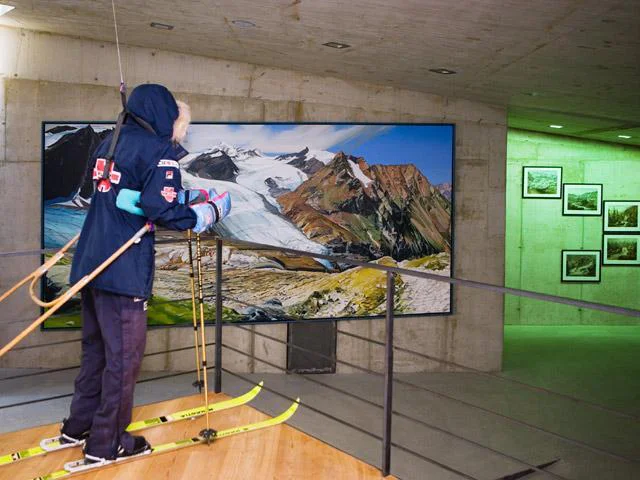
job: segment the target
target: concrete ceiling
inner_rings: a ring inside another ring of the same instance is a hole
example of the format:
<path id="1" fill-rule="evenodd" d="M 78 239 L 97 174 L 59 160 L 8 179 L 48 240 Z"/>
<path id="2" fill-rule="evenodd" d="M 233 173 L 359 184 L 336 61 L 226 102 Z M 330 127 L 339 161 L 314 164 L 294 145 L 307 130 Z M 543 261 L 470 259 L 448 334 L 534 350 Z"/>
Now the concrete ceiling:
<path id="1" fill-rule="evenodd" d="M 561 133 L 588 138 L 640 145 L 640 0 L 626 0 L 363 0 L 116 0 L 121 40 L 125 44 L 169 50 L 309 72 L 482 101 L 510 107 L 510 126 L 553 132 L 547 125 L 555 122 L 566 126 Z M 5 25 L 107 41 L 114 41 L 110 0 L 1 0 L 17 8 L 0 19 Z M 321 45 L 330 41 L 345 42 L 352 47 L 340 51 Z M 151 21 L 175 26 L 171 32 L 150 28 Z M 239 19 L 255 22 L 256 28 L 240 28 L 232 22 Z M 442 67 L 457 71 L 456 75 L 439 75 L 429 70 Z M 619 139 L 620 134 L 632 135 L 631 140 Z"/>

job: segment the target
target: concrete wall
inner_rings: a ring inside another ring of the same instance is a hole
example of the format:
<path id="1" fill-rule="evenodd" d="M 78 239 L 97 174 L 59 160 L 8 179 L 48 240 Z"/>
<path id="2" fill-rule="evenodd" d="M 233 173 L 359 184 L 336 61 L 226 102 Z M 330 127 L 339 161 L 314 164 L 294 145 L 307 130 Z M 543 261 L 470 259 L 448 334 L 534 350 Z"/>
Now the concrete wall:
<path id="1" fill-rule="evenodd" d="M 123 51 L 126 80 L 130 86 L 149 81 L 163 83 L 192 106 L 195 121 L 282 121 L 443 122 L 456 123 L 456 173 L 455 274 L 459 277 L 502 284 L 504 276 L 504 210 L 506 139 L 505 110 L 469 101 L 234 62 L 133 47 Z M 0 130 L 0 219 L 0 251 L 35 249 L 40 247 L 40 127 L 43 119 L 113 120 L 120 109 L 116 88 L 119 82 L 114 46 L 110 44 L 20 30 L 0 28 L 0 43 L 5 51 L 0 58 L 2 123 Z M 454 316 L 405 319 L 397 321 L 396 338 L 399 345 L 482 369 L 495 370 L 501 367 L 503 298 L 461 288 L 454 291 Z M 1 366 L 50 367 L 78 364 L 79 344 L 64 344 L 59 346 L 13 351 L 0 361 Z M 23 292 L 0 306 L 0 343 L 4 344 L 38 314 Z M 285 365 L 285 346 L 231 327 L 224 327 L 225 342 L 281 365 Z M 382 366 L 381 348 L 339 334 L 338 358 L 376 369 Z M 157 329 L 149 332 L 147 353 L 191 344 L 191 329 Z M 0 292 L 37 266 L 37 257 L 0 258 Z M 146 369 L 188 369 L 194 367 L 191 351 L 177 354 L 152 356 L 144 360 Z M 381 340 L 384 330 L 382 321 L 341 322 L 338 328 Z M 225 350 L 223 364 L 238 371 L 269 370 L 264 365 Z M 35 332 L 22 345 L 32 345 L 78 338 L 78 332 Z M 408 355 L 397 355 L 397 369 L 405 371 L 432 369 L 439 366 Z M 250 327 L 281 339 L 286 339 L 286 325 Z"/>
<path id="2" fill-rule="evenodd" d="M 562 199 L 522 199 L 522 166 L 563 166 L 563 183 L 594 183 L 603 185 L 603 200 L 636 200 L 640 198 L 640 148 L 520 130 L 510 130 L 508 138 L 506 266 L 506 283 L 510 287 L 636 309 L 640 309 L 640 269 L 636 266 L 601 266 L 601 283 L 582 284 L 561 283 L 561 250 L 601 250 L 603 246 L 603 216 L 562 216 Z M 640 319 L 523 298 L 508 296 L 505 303 L 505 323 L 529 325 L 640 325 Z"/>

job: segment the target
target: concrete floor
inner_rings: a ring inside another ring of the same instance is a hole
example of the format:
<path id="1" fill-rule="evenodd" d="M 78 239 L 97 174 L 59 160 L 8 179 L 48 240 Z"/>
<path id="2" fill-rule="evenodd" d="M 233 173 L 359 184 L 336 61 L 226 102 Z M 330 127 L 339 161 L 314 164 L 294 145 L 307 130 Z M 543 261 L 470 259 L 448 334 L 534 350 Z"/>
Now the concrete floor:
<path id="1" fill-rule="evenodd" d="M 621 461 L 569 443 L 553 436 L 416 388 L 395 384 L 394 407 L 396 411 L 536 465 L 557 458 L 562 458 L 550 471 L 567 478 L 600 480 L 640 478 L 640 464 Z M 399 378 L 435 391 L 615 453 L 636 459 L 640 456 L 640 427 L 638 423 L 517 386 L 511 383 L 467 373 L 398 374 Z M 290 424 L 373 465 L 380 464 L 381 445 L 379 440 L 339 422 L 347 422 L 380 437 L 382 425 L 381 409 L 294 375 L 246 375 L 254 381 L 265 380 L 266 386 L 291 397 L 301 396 L 304 405 L 329 413 L 339 420 L 332 420 L 308 408 L 301 408 Z M 392 473 L 403 479 L 427 479 L 444 480 L 464 478 L 408 453 L 407 448 L 477 479 L 490 480 L 527 468 L 487 450 L 395 415 L 393 427 L 393 442 L 397 445 L 392 452 Z M 4 432 L 58 421 L 66 415 L 70 398 L 66 397 L 24 406 L 5 407 L 14 403 L 70 393 L 76 371 L 71 371 L 3 381 L 0 399 L 0 431 Z M 193 373 L 139 384 L 136 391 L 136 405 L 193 394 Z M 367 375 L 314 375 L 311 379 L 381 404 L 383 393 L 381 378 Z M 290 401 L 264 390 L 252 405 L 270 414 L 279 412 Z M 234 396 L 249 389 L 248 383 L 226 373 L 223 378 L 223 391 Z M 143 372 L 141 380 L 161 376 L 166 373 Z M 0 369 L 0 378 L 25 373 Z M 553 477 L 534 473 L 529 479 Z"/>

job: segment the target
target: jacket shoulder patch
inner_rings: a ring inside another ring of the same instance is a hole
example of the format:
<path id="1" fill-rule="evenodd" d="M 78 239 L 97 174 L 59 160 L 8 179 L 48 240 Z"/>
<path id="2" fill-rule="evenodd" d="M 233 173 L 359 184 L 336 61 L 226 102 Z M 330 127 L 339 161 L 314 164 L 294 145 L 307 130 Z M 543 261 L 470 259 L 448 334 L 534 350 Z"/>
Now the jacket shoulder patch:
<path id="1" fill-rule="evenodd" d="M 180 168 L 178 162 L 174 160 L 163 159 L 159 161 L 157 166 L 160 167 Z"/>
<path id="2" fill-rule="evenodd" d="M 164 186 L 164 187 L 160 193 L 163 198 L 169 203 L 172 203 L 178 195 L 174 188 L 175 187 Z"/>

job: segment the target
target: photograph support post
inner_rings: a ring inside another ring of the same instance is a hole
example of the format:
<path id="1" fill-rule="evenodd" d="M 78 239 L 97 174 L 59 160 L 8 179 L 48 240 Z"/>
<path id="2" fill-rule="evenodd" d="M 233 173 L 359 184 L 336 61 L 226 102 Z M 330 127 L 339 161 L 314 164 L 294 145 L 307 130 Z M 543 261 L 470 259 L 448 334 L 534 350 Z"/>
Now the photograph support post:
<path id="1" fill-rule="evenodd" d="M 222 367 L 222 311 L 223 307 L 222 296 L 222 265 L 223 243 L 222 239 L 218 238 L 216 241 L 216 309 L 215 332 L 215 374 L 214 389 L 215 393 L 221 393 Z"/>
<path id="2" fill-rule="evenodd" d="M 385 339 L 384 405 L 384 416 L 382 450 L 382 473 L 385 477 L 390 474 L 391 460 L 392 411 L 393 389 L 393 369 L 394 363 L 393 340 L 394 316 L 395 275 L 395 273 L 387 272 L 386 300 Z"/>

